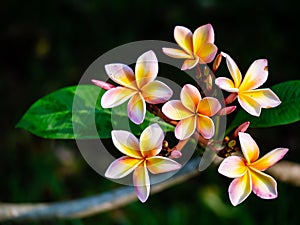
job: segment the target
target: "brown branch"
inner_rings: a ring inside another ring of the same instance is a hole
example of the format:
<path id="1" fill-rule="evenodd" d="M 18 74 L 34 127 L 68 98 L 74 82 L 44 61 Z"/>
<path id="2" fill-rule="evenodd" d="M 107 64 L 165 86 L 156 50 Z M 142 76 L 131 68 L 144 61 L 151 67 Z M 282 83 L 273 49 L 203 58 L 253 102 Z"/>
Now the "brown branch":
<path id="1" fill-rule="evenodd" d="M 82 218 L 117 208 L 137 200 L 135 192 L 133 187 L 124 187 L 101 194 L 75 200 L 55 203 L 25 203 L 27 204 L 3 203 L 0 204 L 0 221 L 4 221 L 9 220 L 14 221 L 35 220 L 37 221 L 47 219 L 58 219 Z M 268 170 L 268 173 L 273 176 L 278 180 L 284 182 L 300 187 L 300 166 L 299 164 L 287 161 L 282 161 L 277 164 Z M 165 182 L 154 185 L 151 188 L 151 194 L 157 193 L 173 185 L 181 183 L 199 174 L 198 167 L 199 159 L 195 159 L 187 163 L 185 167 L 170 179 Z"/>

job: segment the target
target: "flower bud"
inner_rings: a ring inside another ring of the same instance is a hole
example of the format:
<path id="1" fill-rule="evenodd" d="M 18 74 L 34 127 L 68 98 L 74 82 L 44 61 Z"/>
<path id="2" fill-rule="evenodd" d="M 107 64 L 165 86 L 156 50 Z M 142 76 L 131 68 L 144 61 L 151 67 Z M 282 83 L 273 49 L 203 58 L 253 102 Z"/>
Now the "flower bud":
<path id="1" fill-rule="evenodd" d="M 238 127 L 237 128 L 234 132 L 233 135 L 234 138 L 238 137 L 238 133 L 241 132 L 245 132 L 248 128 L 250 124 L 250 122 L 248 121 L 246 122 L 245 122 Z"/>
<path id="2" fill-rule="evenodd" d="M 109 83 L 103 81 L 92 79 L 91 81 L 97 86 L 98 86 L 103 89 L 106 90 L 108 90 L 114 88 L 115 86 Z"/>
<path id="3" fill-rule="evenodd" d="M 211 68 L 213 68 L 213 72 L 215 72 L 219 67 L 221 63 L 222 59 L 222 55 L 220 54 L 218 54 L 215 59 L 213 63 L 213 67 Z"/>
<path id="4" fill-rule="evenodd" d="M 236 107 L 237 106 L 227 106 L 229 107 L 225 107 L 221 109 L 218 113 L 218 115 L 222 116 L 227 115 L 235 111 Z"/>
<path id="5" fill-rule="evenodd" d="M 172 159 L 176 159 L 181 157 L 182 155 L 181 151 L 175 150 L 174 149 L 171 153 L 170 158 Z"/>

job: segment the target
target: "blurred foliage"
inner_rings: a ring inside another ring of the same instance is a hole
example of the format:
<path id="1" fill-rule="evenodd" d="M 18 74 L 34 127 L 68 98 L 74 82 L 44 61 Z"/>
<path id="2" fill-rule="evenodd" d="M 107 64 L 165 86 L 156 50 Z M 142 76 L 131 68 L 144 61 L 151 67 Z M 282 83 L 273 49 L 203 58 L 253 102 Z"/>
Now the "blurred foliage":
<path id="1" fill-rule="evenodd" d="M 215 29 L 217 46 L 223 51 L 230 54 L 244 72 L 255 59 L 268 58 L 270 75 L 266 87 L 286 80 L 299 79 L 298 70 L 299 35 L 298 10 L 294 1 L 269 0 L 265 1 L 238 1 L 206 0 L 164 1 L 146 0 L 142 1 L 106 0 L 76 0 L 32 1 L 3 0 L 0 4 L 0 65 L 1 127 L 1 166 L 0 197 L 2 202 L 24 202 L 59 201 L 92 195 L 117 187 L 117 185 L 104 179 L 91 169 L 83 159 L 73 141 L 57 141 L 41 139 L 14 127 L 23 114 L 34 101 L 50 92 L 69 85 L 76 85 L 85 70 L 96 58 L 110 49 L 129 42 L 147 39 L 173 41 L 173 30 L 175 25 L 183 25 L 193 30 L 206 23 L 211 23 Z M 228 199 L 227 190 L 230 180 L 222 177 L 213 168 L 196 178 L 151 197 L 145 205 L 137 202 L 116 210 L 84 219 L 73 220 L 36 222 L 30 224 L 67 224 L 73 225 L 90 224 L 113 225 L 148 224 L 239 224 L 243 225 L 260 224 L 299 224 L 299 213 L 295 204 L 300 200 L 299 189 L 279 183 L 279 198 L 274 201 L 260 200 L 253 195 L 238 207 L 232 207 Z M 287 126 L 250 131 L 261 147 L 263 152 L 279 146 L 291 148 L 287 159 L 300 162 L 299 123 Z M 4 224 L 15 224 L 8 222 Z"/>

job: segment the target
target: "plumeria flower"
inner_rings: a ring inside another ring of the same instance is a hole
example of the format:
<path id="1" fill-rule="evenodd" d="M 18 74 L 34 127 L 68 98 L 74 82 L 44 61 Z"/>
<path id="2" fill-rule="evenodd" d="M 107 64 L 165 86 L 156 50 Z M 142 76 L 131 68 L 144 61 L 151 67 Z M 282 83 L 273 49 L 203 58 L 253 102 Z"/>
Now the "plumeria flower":
<path id="1" fill-rule="evenodd" d="M 250 114 L 254 116 L 259 116 L 261 112 L 261 108 L 270 108 L 278 106 L 281 102 L 277 96 L 271 89 L 267 88 L 261 89 L 256 89 L 266 82 L 268 76 L 267 63 L 267 59 L 261 59 L 254 61 L 248 70 L 243 80 L 242 81 L 242 76 L 240 71 L 236 64 L 231 57 L 227 54 L 222 52 L 221 54 L 226 58 L 227 66 L 232 77 L 233 81 L 229 79 L 224 77 L 220 77 L 215 80 L 216 85 L 217 85 L 222 89 L 229 92 L 236 93 L 239 102 L 242 108 Z"/>
<path id="2" fill-rule="evenodd" d="M 141 202 L 145 202 L 149 196 L 150 190 L 150 182 L 148 173 L 148 169 L 153 174 L 158 174 L 180 169 L 182 165 L 171 159 L 166 157 L 158 156 L 162 148 L 162 144 L 164 139 L 164 135 L 162 130 L 158 124 L 152 124 L 145 129 L 142 133 L 139 141 L 134 135 L 127 131 L 117 130 L 112 131 L 112 139 L 115 146 L 119 151 L 126 155 L 113 161 L 108 168 L 105 174 L 106 177 L 114 179 L 119 179 L 124 177 L 133 172 L 133 183 L 137 195 Z"/>
<path id="3" fill-rule="evenodd" d="M 218 100 L 212 97 L 206 97 L 202 99 L 201 95 L 196 87 L 190 84 L 186 84 L 182 89 L 180 95 L 180 100 L 172 100 L 164 104 L 162 108 L 162 112 L 169 118 L 173 120 L 180 120 L 176 126 L 175 131 L 175 135 L 177 139 L 182 140 L 190 137 L 194 133 L 196 129 L 204 138 L 209 139 L 213 137 L 214 133 L 214 125 L 213 121 L 210 117 L 214 116 L 221 108 L 221 105 Z"/>
<path id="4" fill-rule="evenodd" d="M 230 178 L 235 178 L 230 185 L 228 190 L 231 203 L 235 206 L 241 203 L 249 196 L 252 190 L 258 197 L 265 199 L 272 199 L 277 197 L 277 184 L 275 180 L 270 176 L 262 172 L 272 166 L 280 160 L 287 153 L 288 149 L 286 148 L 278 148 L 268 153 L 264 156 L 258 160 L 259 154 L 259 149 L 256 143 L 249 134 L 241 132 L 238 134 L 242 152 L 245 158 L 238 156 L 230 156 L 224 160 L 220 165 L 218 170 L 221 174 Z"/>
<path id="5" fill-rule="evenodd" d="M 196 29 L 193 34 L 189 29 L 182 26 L 176 26 L 174 30 L 174 36 L 176 43 L 183 49 L 163 48 L 163 52 L 167 55 L 174 58 L 181 58 L 186 59 L 183 64 L 181 69 L 184 70 L 191 69 L 199 63 L 208 63 L 212 62 L 217 52 L 217 48 L 214 44 L 214 32 L 213 28 L 210 24 L 206 24 Z"/>
<path id="6" fill-rule="evenodd" d="M 146 102 L 152 104 L 157 104 L 166 102 L 173 94 L 172 90 L 165 84 L 159 81 L 155 80 L 158 72 L 158 62 L 155 53 L 152 51 L 148 51 L 140 56 L 137 60 L 135 68 L 135 74 L 129 66 L 118 63 L 105 65 L 105 69 L 110 79 L 122 86 L 112 88 L 105 92 L 101 99 L 101 106 L 104 108 L 110 108 L 115 107 L 123 103 L 129 99 L 127 110 L 130 120 L 136 124 L 141 124 L 145 118 L 146 110 Z"/>

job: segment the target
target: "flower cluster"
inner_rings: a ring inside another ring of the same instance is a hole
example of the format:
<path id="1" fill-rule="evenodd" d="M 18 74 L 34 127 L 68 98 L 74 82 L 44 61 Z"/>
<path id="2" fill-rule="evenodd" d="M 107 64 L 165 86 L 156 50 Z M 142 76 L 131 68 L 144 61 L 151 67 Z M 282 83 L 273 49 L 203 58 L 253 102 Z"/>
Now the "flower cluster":
<path id="1" fill-rule="evenodd" d="M 278 106 L 281 102 L 277 95 L 269 88 L 257 89 L 267 81 L 268 73 L 267 59 L 259 59 L 253 62 L 243 78 L 239 68 L 231 57 L 223 52 L 217 55 L 218 49 L 214 43 L 214 31 L 211 25 L 207 24 L 200 27 L 193 33 L 187 28 L 180 26 L 175 27 L 174 38 L 181 49 L 163 48 L 162 51 L 168 56 L 179 59 L 184 59 L 182 70 L 197 68 L 197 84 L 185 84 L 182 88 L 180 94 L 180 100 L 170 100 L 173 94 L 172 89 L 162 82 L 157 80 L 158 70 L 158 61 L 154 51 L 150 50 L 138 57 L 134 71 L 127 65 L 117 63 L 105 65 L 105 70 L 110 79 L 120 86 L 101 81 L 93 80 L 94 84 L 106 90 L 101 99 L 101 107 L 106 108 L 113 108 L 128 101 L 127 108 L 128 117 L 135 124 L 143 123 L 147 110 L 175 126 L 174 134 L 178 141 L 178 145 L 171 148 L 166 144 L 165 136 L 160 126 L 156 123 L 148 126 L 141 134 L 139 139 L 129 132 L 122 130 L 113 130 L 111 134 L 113 143 L 118 150 L 125 155 L 112 162 L 105 173 L 106 178 L 119 179 L 133 173 L 133 183 L 138 198 L 144 203 L 150 194 L 150 182 L 149 173 L 153 174 L 164 173 L 180 169 L 181 165 L 173 159 L 181 156 L 182 144 L 192 138 L 203 145 L 213 142 L 216 128 L 213 117 L 220 116 L 225 116 L 236 110 L 237 106 L 233 104 L 236 98 L 242 109 L 252 115 L 259 118 L 262 108 L 268 109 Z M 288 149 L 284 148 L 277 148 L 259 159 L 259 148 L 249 134 L 245 133 L 249 122 L 240 125 L 230 138 L 225 136 L 218 155 L 225 158 L 220 165 L 218 171 L 223 175 L 234 179 L 229 187 L 229 196 L 232 204 L 236 205 L 244 201 L 252 191 L 258 196 L 265 199 L 271 199 L 277 197 L 276 181 L 268 175 L 262 172 L 276 163 L 287 153 Z M 225 77 L 219 77 L 214 79 L 211 73 L 202 75 L 200 67 L 204 65 L 207 70 L 207 63 L 213 63 L 212 70 L 216 72 L 221 62 L 222 57 L 224 57 L 230 74 L 233 80 Z M 218 88 L 230 93 L 224 101 L 219 101 L 211 90 Z M 229 143 L 234 143 L 235 147 L 228 150 Z M 212 93 L 209 97 L 206 93 Z"/>

